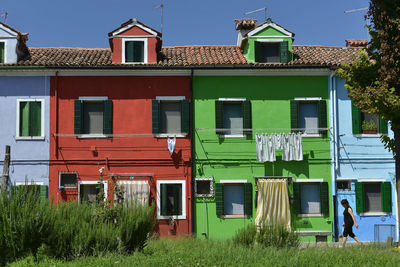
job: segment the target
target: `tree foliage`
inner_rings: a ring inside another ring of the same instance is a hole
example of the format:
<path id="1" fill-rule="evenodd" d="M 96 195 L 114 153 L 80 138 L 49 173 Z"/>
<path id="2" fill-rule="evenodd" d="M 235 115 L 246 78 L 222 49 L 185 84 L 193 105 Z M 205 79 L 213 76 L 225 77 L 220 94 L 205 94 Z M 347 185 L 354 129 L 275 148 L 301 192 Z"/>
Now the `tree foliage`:
<path id="1" fill-rule="evenodd" d="M 371 40 L 368 46 L 365 50 L 361 50 L 359 58 L 351 65 L 345 65 L 340 69 L 336 71 L 337 75 L 346 80 L 346 86 L 349 96 L 355 105 L 363 112 L 372 113 L 382 116 L 386 121 L 390 121 L 393 130 L 400 129 L 400 0 L 371 0 L 368 12 L 366 16 L 370 23 L 366 26 L 371 36 Z M 388 148 L 395 151 L 394 141 L 388 137 L 381 137 Z"/>

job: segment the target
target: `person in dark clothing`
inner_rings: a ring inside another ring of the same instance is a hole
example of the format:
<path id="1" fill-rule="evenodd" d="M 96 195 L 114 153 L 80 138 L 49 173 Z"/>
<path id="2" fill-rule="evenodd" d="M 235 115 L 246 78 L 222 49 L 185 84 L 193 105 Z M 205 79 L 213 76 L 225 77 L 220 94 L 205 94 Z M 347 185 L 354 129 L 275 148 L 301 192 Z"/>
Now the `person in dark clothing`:
<path id="1" fill-rule="evenodd" d="M 349 236 L 354 239 L 357 243 L 361 243 L 359 239 L 354 235 L 352 228 L 354 224 L 357 229 L 358 225 L 354 216 L 353 211 L 348 202 L 347 199 L 342 199 L 341 203 L 344 208 L 345 209 L 343 213 L 344 217 L 344 221 L 343 226 L 344 226 L 343 237 L 344 237 L 343 241 L 343 245 L 344 247 Z"/>

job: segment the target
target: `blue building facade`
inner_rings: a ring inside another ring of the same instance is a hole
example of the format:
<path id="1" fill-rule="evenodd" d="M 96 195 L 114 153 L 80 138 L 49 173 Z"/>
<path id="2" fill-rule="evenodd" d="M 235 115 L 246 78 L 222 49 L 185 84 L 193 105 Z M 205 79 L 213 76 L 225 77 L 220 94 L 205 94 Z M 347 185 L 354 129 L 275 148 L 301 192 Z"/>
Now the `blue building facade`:
<path id="1" fill-rule="evenodd" d="M 346 81 L 336 77 L 332 77 L 330 89 L 331 102 L 330 109 L 330 121 L 333 134 L 331 141 L 332 175 L 336 185 L 333 189 L 335 212 L 335 231 L 337 236 L 342 232 L 343 216 L 343 208 L 340 203 L 342 199 L 347 199 L 353 209 L 359 228 L 352 228 L 356 236 L 362 241 L 385 241 L 389 236 L 398 241 L 396 217 L 397 212 L 395 186 L 395 166 L 392 153 L 385 149 L 379 137 L 383 134 L 393 135 L 389 125 L 377 116 L 363 113 L 354 106 L 347 94 L 347 90 L 344 86 Z"/>
<path id="2" fill-rule="evenodd" d="M 49 174 L 49 125 L 50 103 L 49 93 L 50 91 L 49 77 L 45 76 L 10 76 L 10 70 L 0 70 L 0 115 L 0 123 L 1 127 L 0 134 L 0 165 L 3 165 L 5 146 L 10 145 L 11 149 L 10 172 L 10 182 L 14 185 L 18 185 L 23 184 L 27 181 L 34 184 L 47 186 Z"/>

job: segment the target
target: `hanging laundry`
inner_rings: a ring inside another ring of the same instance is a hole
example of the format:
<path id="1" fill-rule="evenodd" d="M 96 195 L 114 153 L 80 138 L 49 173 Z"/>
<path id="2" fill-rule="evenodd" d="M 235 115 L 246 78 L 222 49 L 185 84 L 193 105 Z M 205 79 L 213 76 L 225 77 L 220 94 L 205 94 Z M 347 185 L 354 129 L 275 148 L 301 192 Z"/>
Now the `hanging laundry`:
<path id="1" fill-rule="evenodd" d="M 262 143 L 263 135 L 261 134 L 257 134 L 255 135 L 256 139 L 256 149 L 257 161 L 262 162 L 263 162 L 262 153 L 264 152 L 265 146 L 263 146 L 263 141 Z"/>
<path id="2" fill-rule="evenodd" d="M 290 134 L 289 135 L 289 161 L 291 161 L 295 160 L 295 156 L 296 152 L 295 147 L 295 135 L 297 134 L 292 133 Z"/>
<path id="3" fill-rule="evenodd" d="M 274 139 L 273 135 L 271 135 L 265 134 L 266 150 L 266 161 L 271 162 L 272 162 L 276 161 L 275 146 Z"/>
<path id="4" fill-rule="evenodd" d="M 172 137 L 174 138 L 168 137 L 167 140 L 168 149 L 169 151 L 171 156 L 174 152 L 176 147 L 176 136 Z"/>
<path id="5" fill-rule="evenodd" d="M 294 160 L 297 161 L 302 161 L 303 159 L 302 139 L 302 135 L 299 133 L 298 132 L 295 136 L 295 155 Z"/>
<path id="6" fill-rule="evenodd" d="M 284 134 L 274 134 L 273 137 L 274 137 L 275 149 L 281 149 L 283 148 L 282 144 L 283 146 L 283 138 Z"/>
<path id="7" fill-rule="evenodd" d="M 289 140 L 289 136 L 287 134 L 283 134 L 285 135 L 282 135 L 282 141 L 281 139 L 282 145 L 282 160 L 285 161 L 290 161 L 290 151 Z"/>

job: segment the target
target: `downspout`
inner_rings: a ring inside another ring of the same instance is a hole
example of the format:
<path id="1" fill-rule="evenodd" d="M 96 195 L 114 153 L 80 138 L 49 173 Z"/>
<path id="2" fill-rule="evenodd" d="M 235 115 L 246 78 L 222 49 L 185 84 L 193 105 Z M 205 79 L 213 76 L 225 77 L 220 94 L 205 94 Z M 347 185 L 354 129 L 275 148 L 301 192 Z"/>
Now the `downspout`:
<path id="1" fill-rule="evenodd" d="M 191 146 L 190 147 L 190 156 L 191 154 L 190 162 L 191 170 L 190 175 L 191 197 L 190 201 L 191 205 L 191 213 L 190 211 L 191 217 L 191 233 L 193 236 L 195 227 L 194 228 L 195 223 L 194 208 L 195 204 L 194 203 L 194 180 L 195 174 L 194 169 L 195 171 L 194 160 L 194 112 L 193 91 L 193 81 L 194 71 L 192 67 L 190 75 L 190 105 L 189 103 L 190 111 L 190 127 L 189 128 Z"/>
<path id="2" fill-rule="evenodd" d="M 55 106 L 56 111 L 55 112 L 55 133 L 58 134 L 58 116 L 59 108 L 58 89 L 58 71 L 56 71 L 55 74 L 55 80 L 54 84 L 55 84 L 54 88 Z M 58 159 L 58 137 L 56 134 L 55 139 L 55 158 Z"/>

